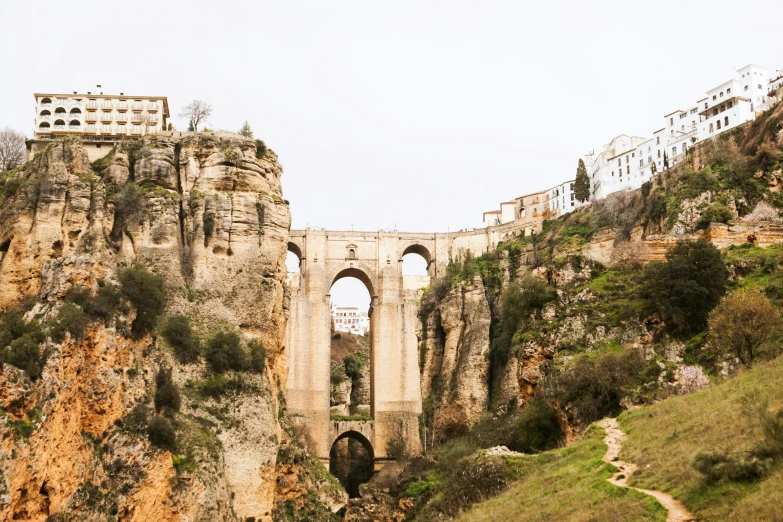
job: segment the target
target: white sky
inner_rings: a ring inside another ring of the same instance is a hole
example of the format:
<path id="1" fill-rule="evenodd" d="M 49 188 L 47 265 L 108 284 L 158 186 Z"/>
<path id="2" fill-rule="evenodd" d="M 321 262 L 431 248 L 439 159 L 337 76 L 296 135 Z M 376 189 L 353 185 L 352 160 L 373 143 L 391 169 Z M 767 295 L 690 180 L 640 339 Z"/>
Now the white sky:
<path id="1" fill-rule="evenodd" d="M 277 152 L 284 167 L 284 197 L 291 201 L 294 228 L 321 226 L 329 229 L 442 231 L 480 226 L 482 212 L 497 208 L 499 202 L 573 178 L 579 155 L 621 133 L 648 136 L 663 124 L 663 114 L 689 106 L 748 62 L 783 69 L 783 46 L 780 39 L 783 1 L 759 0 L 747 4 L 725 1 L 588 2 L 456 1 L 321 1 L 53 2 L 0 0 L 0 124 L 31 134 L 34 114 L 33 91 L 84 92 L 102 83 L 103 92 L 167 96 L 174 117 L 192 99 L 208 100 L 215 108 L 210 128 L 237 130 L 246 118 L 258 136 Z M 175 120 L 177 128 L 184 129 L 187 122 Z"/>

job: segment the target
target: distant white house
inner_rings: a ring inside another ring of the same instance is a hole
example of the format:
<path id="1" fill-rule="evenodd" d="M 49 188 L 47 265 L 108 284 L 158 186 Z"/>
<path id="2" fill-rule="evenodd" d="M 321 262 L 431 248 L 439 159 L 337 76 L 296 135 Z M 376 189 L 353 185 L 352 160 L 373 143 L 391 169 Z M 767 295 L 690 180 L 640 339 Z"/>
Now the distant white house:
<path id="1" fill-rule="evenodd" d="M 367 311 L 361 311 L 356 307 L 339 307 L 332 304 L 331 309 L 331 317 L 333 326 L 335 331 L 351 333 L 355 335 L 368 335 L 370 327 L 370 320 Z"/>
<path id="2" fill-rule="evenodd" d="M 718 135 L 737 126 L 752 120 L 783 98 L 783 70 L 772 71 L 766 67 L 750 64 L 738 70 L 735 77 L 707 91 L 707 96 L 684 110 L 679 109 L 663 116 L 663 127 L 653 132 L 651 138 L 619 134 L 608 143 L 594 148 L 582 157 L 591 181 L 591 200 L 598 200 L 620 190 L 639 188 L 656 174 L 681 163 L 690 147 L 695 143 Z M 517 221 L 527 231 L 537 231 L 543 221 L 574 210 L 581 206 L 573 194 L 573 179 L 559 184 L 546 191 L 533 193 L 500 204 L 500 209 L 483 213 L 483 226 L 494 226 Z"/>

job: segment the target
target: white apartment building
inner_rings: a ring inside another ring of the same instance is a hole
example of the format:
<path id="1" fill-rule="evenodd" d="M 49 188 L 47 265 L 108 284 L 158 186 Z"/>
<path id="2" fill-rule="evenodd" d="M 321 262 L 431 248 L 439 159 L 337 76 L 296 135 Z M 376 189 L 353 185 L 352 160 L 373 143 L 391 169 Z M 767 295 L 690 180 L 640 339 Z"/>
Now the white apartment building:
<path id="1" fill-rule="evenodd" d="M 771 75 L 767 68 L 751 64 L 738 70 L 736 77 L 707 91 L 707 97 L 685 110 L 677 110 L 664 116 L 664 126 L 654 132 L 651 139 L 621 135 L 615 138 L 608 144 L 597 148 L 587 155 L 592 160 L 587 169 L 591 177 L 593 198 L 600 199 L 618 190 L 638 188 L 655 174 L 682 162 L 687 151 L 694 143 L 717 135 L 756 118 L 760 113 L 770 108 L 770 103 L 777 100 L 769 94 L 777 94 L 783 84 L 783 74 L 777 72 Z"/>
<path id="2" fill-rule="evenodd" d="M 61 136 L 74 135 L 82 136 L 85 141 L 85 147 L 92 161 L 105 155 L 114 143 L 119 140 L 153 134 L 166 129 L 169 112 L 168 102 L 166 96 L 126 96 L 122 93 L 115 95 L 94 94 L 90 91 L 83 95 L 73 91 L 73 94 L 34 93 L 36 104 L 34 139 L 28 149 L 28 153 L 34 153 L 45 146 L 51 140 Z M 103 150 L 101 144 L 109 144 Z"/>
<path id="3" fill-rule="evenodd" d="M 335 331 L 351 333 L 355 335 L 360 335 L 364 336 L 369 333 L 370 325 L 370 320 L 367 311 L 361 311 L 356 307 L 339 307 L 332 304 L 331 311 L 331 319 Z"/>

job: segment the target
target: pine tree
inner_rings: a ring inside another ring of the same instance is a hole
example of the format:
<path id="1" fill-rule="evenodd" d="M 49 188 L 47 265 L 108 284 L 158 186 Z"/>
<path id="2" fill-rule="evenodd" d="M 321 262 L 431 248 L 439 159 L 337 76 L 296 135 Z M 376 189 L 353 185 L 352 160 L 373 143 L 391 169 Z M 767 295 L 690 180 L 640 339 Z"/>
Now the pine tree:
<path id="1" fill-rule="evenodd" d="M 590 182 L 583 159 L 580 158 L 578 164 L 577 172 L 574 185 L 574 191 L 575 197 L 580 203 L 589 199 L 590 193 Z"/>
<path id="2" fill-rule="evenodd" d="M 668 157 L 666 151 L 664 151 L 663 164 L 664 169 L 668 169 L 669 167 Z"/>
<path id="3" fill-rule="evenodd" d="M 253 133 L 249 124 L 246 120 L 242 127 L 239 131 L 240 134 L 248 138 L 253 138 Z"/>
<path id="4" fill-rule="evenodd" d="M 190 132 L 195 132 L 195 128 L 193 120 L 192 119 L 189 121 L 188 130 Z"/>

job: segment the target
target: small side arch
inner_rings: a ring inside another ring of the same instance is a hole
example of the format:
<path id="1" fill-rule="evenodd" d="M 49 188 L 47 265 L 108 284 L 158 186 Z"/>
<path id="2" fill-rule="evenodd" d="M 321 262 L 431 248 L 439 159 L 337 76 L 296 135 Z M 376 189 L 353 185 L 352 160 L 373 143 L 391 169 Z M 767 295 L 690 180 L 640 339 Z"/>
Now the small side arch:
<path id="1" fill-rule="evenodd" d="M 432 256 L 429 250 L 424 246 L 420 244 L 412 244 L 403 250 L 401 258 L 411 253 L 420 255 L 426 261 L 428 268 L 432 261 Z"/>
<path id="2" fill-rule="evenodd" d="M 303 259 L 303 254 L 301 249 L 296 243 L 288 241 L 287 250 L 293 253 L 298 257 L 300 261 Z"/>
<path id="3" fill-rule="evenodd" d="M 370 456 L 370 458 L 374 460 L 374 451 L 371 443 L 362 433 L 353 430 L 349 430 L 339 435 L 333 442 L 330 451 L 330 456 L 337 442 L 343 439 L 347 438 L 351 438 L 361 443 Z"/>

